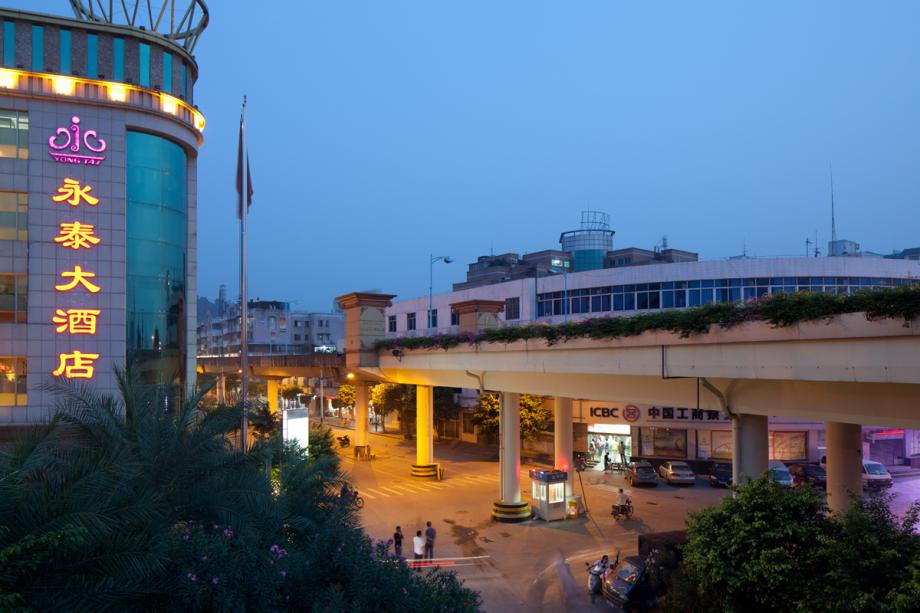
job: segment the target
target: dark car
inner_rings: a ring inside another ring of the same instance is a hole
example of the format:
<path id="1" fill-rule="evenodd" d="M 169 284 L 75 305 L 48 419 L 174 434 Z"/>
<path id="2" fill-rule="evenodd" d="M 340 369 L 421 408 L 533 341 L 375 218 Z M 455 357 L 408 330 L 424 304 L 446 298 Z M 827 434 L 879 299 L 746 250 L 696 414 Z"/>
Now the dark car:
<path id="1" fill-rule="evenodd" d="M 645 557 L 640 556 L 629 556 L 617 560 L 604 574 L 602 586 L 605 600 L 624 610 L 643 609 L 653 606 L 655 599 L 655 594 L 649 584 Z"/>
<path id="2" fill-rule="evenodd" d="M 827 485 L 827 474 L 825 469 L 816 464 L 796 464 L 789 466 L 789 470 L 793 477 L 794 486 L 796 487 L 807 484 L 826 489 Z"/>
<path id="3" fill-rule="evenodd" d="M 657 486 L 659 480 L 655 470 L 649 462 L 643 461 L 635 461 L 630 463 L 625 472 L 624 477 L 625 481 L 631 485 L 646 485 Z"/>
<path id="4" fill-rule="evenodd" d="M 733 472 L 731 464 L 723 463 L 714 463 L 710 471 L 709 480 L 710 487 L 727 487 L 732 484 Z"/>

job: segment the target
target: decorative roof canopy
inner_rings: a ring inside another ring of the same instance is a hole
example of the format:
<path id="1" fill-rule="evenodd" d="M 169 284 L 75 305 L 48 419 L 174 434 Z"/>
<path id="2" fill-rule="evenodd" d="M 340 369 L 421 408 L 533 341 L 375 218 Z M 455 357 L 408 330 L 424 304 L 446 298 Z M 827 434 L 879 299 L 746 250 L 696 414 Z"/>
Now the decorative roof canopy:
<path id="1" fill-rule="evenodd" d="M 159 34 L 181 46 L 191 54 L 200 36 L 209 23 L 209 12 L 204 0 L 69 0 L 77 18 L 83 20 L 116 25 L 125 25 L 142 29 Z"/>

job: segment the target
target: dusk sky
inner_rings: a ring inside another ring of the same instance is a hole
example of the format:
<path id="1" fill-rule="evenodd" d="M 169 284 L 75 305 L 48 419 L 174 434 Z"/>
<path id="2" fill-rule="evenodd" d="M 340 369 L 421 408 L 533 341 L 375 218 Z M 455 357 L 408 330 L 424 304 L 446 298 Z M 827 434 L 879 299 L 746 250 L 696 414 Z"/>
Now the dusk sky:
<path id="1" fill-rule="evenodd" d="M 484 254 L 557 248 L 560 231 L 576 229 L 582 208 L 609 212 L 617 247 L 651 247 L 666 234 L 672 247 L 699 252 L 703 260 L 738 255 L 804 255 L 806 238 L 818 237 L 823 253 L 830 235 L 829 164 L 833 164 L 838 234 L 881 254 L 920 243 L 920 2 L 655 2 L 510 0 L 265 2 L 210 0 L 211 22 L 195 51 L 201 72 L 195 99 L 208 121 L 199 160 L 199 294 L 213 298 L 221 282 L 238 292 L 238 232 L 234 187 L 236 144 L 241 97 L 247 95 L 254 200 L 250 217 L 250 297 L 291 301 L 302 310 L 328 310 L 337 294 L 374 288 L 406 298 L 427 294 L 429 253 L 452 256 L 457 262 L 435 268 L 435 292 L 464 279 L 467 264 Z M 67 0 L 6 0 L 7 7 L 71 16 Z"/>

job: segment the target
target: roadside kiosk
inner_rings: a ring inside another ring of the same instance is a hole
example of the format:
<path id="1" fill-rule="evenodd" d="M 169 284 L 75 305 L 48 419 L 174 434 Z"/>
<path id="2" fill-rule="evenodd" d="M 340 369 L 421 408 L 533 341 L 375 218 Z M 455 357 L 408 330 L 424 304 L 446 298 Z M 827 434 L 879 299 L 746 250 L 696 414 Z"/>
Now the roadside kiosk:
<path id="1" fill-rule="evenodd" d="M 530 469 L 529 474 L 532 481 L 532 511 L 535 517 L 548 521 L 565 519 L 566 505 L 565 487 L 567 478 L 567 472 L 553 469 Z"/>

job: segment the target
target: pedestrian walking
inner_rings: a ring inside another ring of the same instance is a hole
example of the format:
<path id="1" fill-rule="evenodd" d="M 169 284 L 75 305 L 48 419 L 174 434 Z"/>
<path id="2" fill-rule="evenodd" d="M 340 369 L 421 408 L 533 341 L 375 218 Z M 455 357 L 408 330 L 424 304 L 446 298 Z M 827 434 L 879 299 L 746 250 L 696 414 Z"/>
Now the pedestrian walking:
<path id="1" fill-rule="evenodd" d="M 394 547 L 395 555 L 398 557 L 402 557 L 402 545 L 404 537 L 400 526 L 397 526 L 394 534 L 393 535 Z"/>
<path id="2" fill-rule="evenodd" d="M 425 531 L 425 550 L 424 548 L 425 557 L 430 560 L 433 559 L 433 551 L 436 534 L 436 530 L 432 526 L 431 522 L 429 521 L 425 523 L 427 527 Z"/>
<path id="3" fill-rule="evenodd" d="M 626 461 L 625 446 L 624 442 L 620 439 L 618 446 L 618 450 L 621 460 L 621 464 L 625 470 L 626 465 Z"/>
<path id="4" fill-rule="evenodd" d="M 414 559 L 416 561 L 422 561 L 425 551 L 425 540 L 422 536 L 422 531 L 418 530 L 416 535 L 413 539 Z M 418 567 L 415 568 L 418 570 Z"/>

